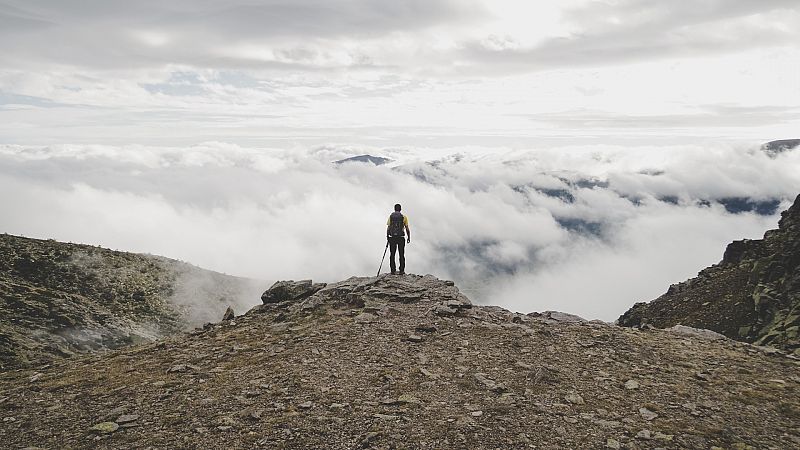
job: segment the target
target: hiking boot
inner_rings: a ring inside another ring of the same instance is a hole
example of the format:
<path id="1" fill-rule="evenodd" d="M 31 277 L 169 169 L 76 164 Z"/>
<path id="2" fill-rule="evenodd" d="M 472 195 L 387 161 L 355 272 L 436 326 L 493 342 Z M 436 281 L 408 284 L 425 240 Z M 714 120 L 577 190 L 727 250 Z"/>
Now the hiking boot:
<path id="1" fill-rule="evenodd" d="M 400 271 L 399 274 L 401 275 L 405 275 L 405 272 L 404 271 Z"/>
<path id="2" fill-rule="evenodd" d="M 390 273 L 393 275 L 396 274 L 396 271 L 392 270 Z"/>

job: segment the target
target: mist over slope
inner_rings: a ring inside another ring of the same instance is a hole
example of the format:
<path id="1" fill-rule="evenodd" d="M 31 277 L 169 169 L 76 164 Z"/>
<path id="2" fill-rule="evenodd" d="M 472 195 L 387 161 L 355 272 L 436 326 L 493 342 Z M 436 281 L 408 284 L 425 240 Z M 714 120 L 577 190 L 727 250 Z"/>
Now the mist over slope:
<path id="1" fill-rule="evenodd" d="M 0 237 L 0 368 L 45 362 L 55 358 L 68 357 L 85 351 L 115 348 L 165 337 L 219 319 L 229 305 L 240 312 L 258 302 L 258 296 L 263 283 L 212 272 L 178 261 L 162 257 L 113 251 L 93 246 L 32 239 L 4 234 Z"/>
<path id="2" fill-rule="evenodd" d="M 0 228 L 7 232 L 98 244 L 123 250 L 164 254 L 215 270 L 260 279 L 312 278 L 327 282 L 355 274 L 372 274 L 377 268 L 384 245 L 384 223 L 393 203 L 401 202 L 410 218 L 413 238 L 408 250 L 408 271 L 434 274 L 454 279 L 476 302 L 490 301 L 516 311 L 563 310 L 591 318 L 612 320 L 634 302 L 656 297 L 664 285 L 692 276 L 694 268 L 714 263 L 722 246 L 733 239 L 759 236 L 777 222 L 777 215 L 800 190 L 800 155 L 796 150 L 768 156 L 758 145 L 738 146 L 718 142 L 695 146 L 580 146 L 527 150 L 473 147 L 453 148 L 377 148 L 338 146 L 283 149 L 251 148 L 212 142 L 189 147 L 101 146 L 0 146 L 0 189 L 18 194 L 0 199 L 0 208 L 15 213 L 0 216 Z M 393 160 L 391 164 L 332 164 L 336 161 L 364 153 Z"/>

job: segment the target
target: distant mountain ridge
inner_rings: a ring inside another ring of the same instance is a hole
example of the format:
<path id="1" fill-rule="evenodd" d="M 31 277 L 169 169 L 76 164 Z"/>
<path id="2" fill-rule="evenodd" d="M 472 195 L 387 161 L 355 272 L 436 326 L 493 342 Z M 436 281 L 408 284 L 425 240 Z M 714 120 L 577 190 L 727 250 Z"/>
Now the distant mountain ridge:
<path id="1" fill-rule="evenodd" d="M 785 139 L 783 140 L 777 140 L 768 142 L 762 145 L 761 149 L 771 157 L 774 158 L 781 153 L 791 150 L 800 146 L 800 139 Z"/>
<path id="2" fill-rule="evenodd" d="M 392 162 L 392 160 L 388 158 L 380 157 L 365 154 L 334 161 L 334 164 L 355 163 L 369 163 L 373 164 L 377 166 L 386 164 Z"/>
<path id="3" fill-rule="evenodd" d="M 0 238 L 0 370 L 19 365 L 43 362 L 91 350 L 115 348 L 175 334 L 206 322 L 218 320 L 229 305 L 237 304 L 241 298 L 251 292 L 253 303 L 257 302 L 258 289 L 248 280 L 212 272 L 163 257 L 114 251 L 94 246 L 35 239 L 3 234 Z"/>
<path id="4" fill-rule="evenodd" d="M 664 328 L 679 324 L 716 331 L 730 338 L 783 349 L 800 356 L 800 195 L 792 206 L 781 214 L 778 229 L 766 231 L 763 239 L 735 241 L 728 246 L 720 263 L 703 270 L 694 278 L 670 287 L 667 293 L 649 303 L 638 303 L 619 318 L 619 325 L 636 327 L 646 325 Z"/>

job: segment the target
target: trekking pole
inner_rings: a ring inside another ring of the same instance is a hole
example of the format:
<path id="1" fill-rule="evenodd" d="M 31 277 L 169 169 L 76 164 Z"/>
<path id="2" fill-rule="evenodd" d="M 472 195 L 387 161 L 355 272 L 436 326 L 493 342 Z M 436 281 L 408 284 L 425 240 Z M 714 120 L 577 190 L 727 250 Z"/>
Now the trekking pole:
<path id="1" fill-rule="evenodd" d="M 387 249 L 388 251 L 389 243 L 387 238 L 387 242 L 385 250 L 380 264 L 379 269 L 377 273 L 376 277 L 380 275 L 380 272 L 382 268 L 382 264 L 385 258 L 386 253 Z"/>

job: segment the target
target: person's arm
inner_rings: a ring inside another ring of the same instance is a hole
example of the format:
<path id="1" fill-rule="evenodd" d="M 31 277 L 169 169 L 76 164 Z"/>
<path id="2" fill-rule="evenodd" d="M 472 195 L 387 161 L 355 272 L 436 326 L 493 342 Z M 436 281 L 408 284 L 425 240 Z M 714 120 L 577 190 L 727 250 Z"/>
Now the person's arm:
<path id="1" fill-rule="evenodd" d="M 387 241 L 390 237 L 390 230 L 391 216 L 387 221 L 386 235 L 387 239 Z"/>
<path id="2" fill-rule="evenodd" d="M 407 237 L 407 243 L 410 243 L 411 238 L 411 234 L 407 218 L 406 216 L 404 223 L 405 222 L 404 224 Z"/>

